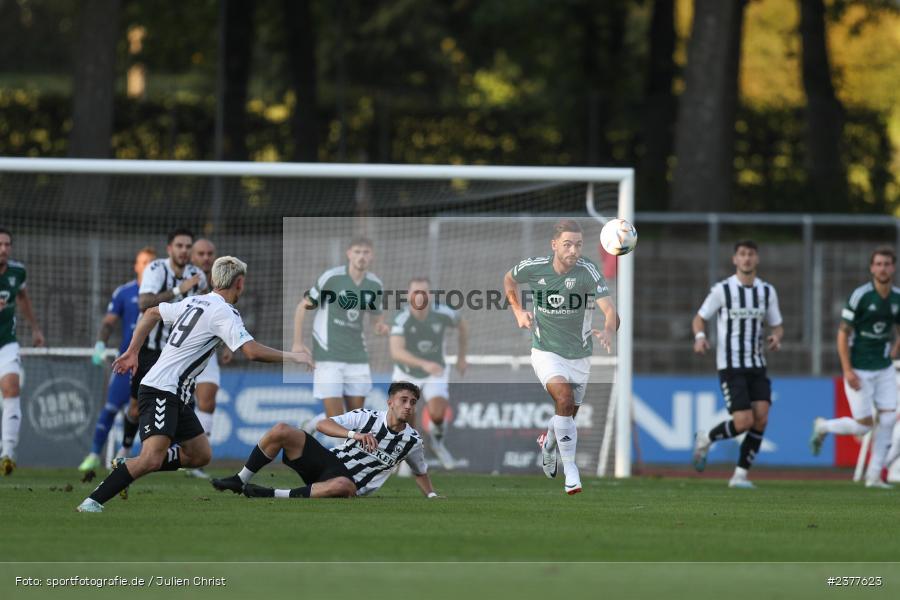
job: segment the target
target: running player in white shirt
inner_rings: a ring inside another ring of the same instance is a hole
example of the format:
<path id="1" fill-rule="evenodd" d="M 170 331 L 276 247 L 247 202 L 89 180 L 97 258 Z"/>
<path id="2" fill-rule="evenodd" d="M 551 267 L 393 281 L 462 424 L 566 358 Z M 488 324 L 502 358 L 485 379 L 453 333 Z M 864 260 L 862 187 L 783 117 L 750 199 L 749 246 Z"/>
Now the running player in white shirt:
<path id="1" fill-rule="evenodd" d="M 714 285 L 692 322 L 693 331 L 695 335 L 694 352 L 702 355 L 710 348 L 705 331 L 705 323 L 716 315 L 718 330 L 717 367 L 722 391 L 731 419 L 721 422 L 710 430 L 696 432 L 692 461 L 697 472 L 705 468 L 708 451 L 712 443 L 731 438 L 746 432 L 734 473 L 728 487 L 748 489 L 756 486 L 746 477 L 761 447 L 771 403 L 771 384 L 766 371 L 766 362 L 763 350 L 764 327 L 768 325 L 771 333 L 765 338 L 769 351 L 780 350 L 784 329 L 776 291 L 773 286 L 757 277 L 759 258 L 757 244 L 750 239 L 736 242 L 732 259 L 736 269 L 735 275 Z"/>
<path id="2" fill-rule="evenodd" d="M 285 423 L 279 423 L 262 437 L 240 472 L 228 478 L 212 480 L 212 485 L 220 491 L 229 490 L 250 497 L 308 498 L 364 496 L 374 492 L 382 486 L 402 461 L 406 461 L 415 475 L 418 487 L 427 498 L 440 497 L 434 490 L 427 469 L 421 437 L 409 424 L 415 419 L 415 408 L 421 392 L 417 386 L 408 382 L 393 382 L 388 389 L 388 411 L 382 412 L 362 408 L 321 420 L 317 427 L 322 434 L 345 440 L 342 446 L 328 450 L 312 436 Z M 299 474 L 306 486 L 291 489 L 275 489 L 251 484 L 250 480 L 259 470 L 276 458 L 283 451 L 282 461 Z"/>
<path id="3" fill-rule="evenodd" d="M 238 312 L 233 306 L 244 291 L 246 264 L 233 257 L 228 256 L 217 259 L 212 270 L 214 292 L 190 298 L 173 304 L 163 303 L 146 311 L 139 322 L 128 349 L 113 364 L 114 372 L 134 372 L 138 365 L 138 351 L 151 330 L 161 322 L 171 327 L 171 332 L 159 359 L 146 375 L 139 390 L 141 454 L 134 459 L 117 461 L 113 471 L 78 508 L 78 512 L 102 512 L 103 504 L 137 479 L 151 472 L 176 470 L 181 467 L 201 467 L 209 463 L 211 452 L 209 442 L 194 412 L 187 406 L 195 387 L 194 381 L 218 346 L 224 342 L 233 352 L 240 348 L 248 359 L 263 362 L 288 362 L 312 366 L 312 360 L 308 353 L 287 353 L 258 344 L 247 331 Z"/>

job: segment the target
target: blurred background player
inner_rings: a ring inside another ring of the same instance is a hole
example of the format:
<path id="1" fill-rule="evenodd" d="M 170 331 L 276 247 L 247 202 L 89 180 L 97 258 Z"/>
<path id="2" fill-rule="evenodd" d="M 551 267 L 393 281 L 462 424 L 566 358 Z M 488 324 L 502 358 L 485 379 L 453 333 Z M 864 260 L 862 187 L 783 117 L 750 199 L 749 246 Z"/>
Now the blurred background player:
<path id="1" fill-rule="evenodd" d="M 419 387 L 430 419 L 429 446 L 445 468 L 454 469 L 455 462 L 445 443 L 445 417 L 447 413 L 449 393 L 449 374 L 444 357 L 445 335 L 449 328 L 458 328 L 458 354 L 456 367 L 461 376 L 465 373 L 468 338 L 468 327 L 457 311 L 443 305 L 432 306 L 430 299 L 430 282 L 427 277 L 414 277 L 408 284 L 408 305 L 394 317 L 390 334 L 390 352 L 395 364 L 392 381 L 409 381 Z"/>
<path id="2" fill-rule="evenodd" d="M 214 352 L 204 370 L 196 379 L 195 398 L 196 403 L 195 411 L 203 429 L 207 436 L 211 438 L 214 419 L 214 413 L 216 406 L 216 396 L 221 384 L 218 356 Z M 207 281 L 211 281 L 211 271 L 216 258 L 216 247 L 210 240 L 202 238 L 196 240 L 192 247 L 191 263 L 202 270 Z M 232 360 L 233 354 L 226 346 L 222 346 L 222 364 L 227 364 Z M 208 475 L 200 468 L 185 470 L 190 475 L 201 478 L 208 479 Z"/>
<path id="3" fill-rule="evenodd" d="M 813 454 L 817 456 L 828 433 L 836 435 L 864 435 L 874 428 L 871 456 L 865 477 L 865 486 L 871 488 L 893 488 L 881 480 L 881 468 L 894 461 L 900 448 L 890 448 L 897 407 L 897 382 L 889 351 L 894 330 L 900 322 L 900 290 L 892 285 L 895 268 L 896 256 L 892 248 L 880 247 L 871 254 L 869 267 L 872 280 L 854 290 L 841 312 L 841 321 L 837 337 L 837 348 L 843 373 L 844 388 L 852 416 L 827 420 L 820 417 L 815 419 L 810 443 Z M 877 424 L 872 418 L 877 415 Z"/>
<path id="4" fill-rule="evenodd" d="M 324 272 L 296 308 L 294 322 L 293 352 L 309 351 L 302 341 L 303 325 L 307 311 L 318 309 L 314 317 L 312 333 L 313 343 L 312 355 L 317 365 L 314 374 L 313 396 L 323 402 L 325 411 L 302 425 L 306 433 L 312 433 L 322 418 L 334 416 L 362 407 L 372 385 L 368 354 L 364 337 L 363 316 L 369 313 L 375 335 L 386 335 L 390 331 L 381 309 L 383 286 L 381 280 L 368 270 L 374 259 L 374 245 L 369 238 L 358 236 L 351 240 L 346 251 L 347 263 Z"/>
<path id="5" fill-rule="evenodd" d="M 27 273 L 23 263 L 10 259 L 12 247 L 12 235 L 10 231 L 0 227 L 0 390 L 3 396 L 2 409 L 2 425 L 0 431 L 2 446 L 0 453 L 0 472 L 9 476 L 16 468 L 15 460 L 21 422 L 20 385 L 21 364 L 16 333 L 16 308 L 20 306 L 22 314 L 31 327 L 33 346 L 40 347 L 44 345 L 44 337 L 33 311 L 31 300 L 26 290 Z"/>
<path id="6" fill-rule="evenodd" d="M 207 287 L 207 281 L 201 270 L 190 263 L 191 251 L 194 239 L 193 233 L 184 227 L 171 231 L 167 238 L 167 258 L 154 260 L 145 268 L 140 285 L 138 298 L 140 310 L 145 311 L 163 302 L 178 301 L 185 297 L 196 295 L 204 292 Z M 141 381 L 159 357 L 169 335 L 171 325 L 160 321 L 146 338 L 139 355 L 139 364 L 131 379 L 131 398 L 128 411 L 126 411 L 123 427 L 123 443 L 116 457 L 127 457 L 130 453 L 138 427 L 138 393 Z"/>
<path id="7" fill-rule="evenodd" d="M 122 338 L 119 348 L 119 354 L 123 353 L 128 346 L 140 315 L 138 300 L 138 293 L 144 270 L 149 263 L 156 258 L 156 250 L 148 246 L 138 252 L 135 259 L 134 268 L 136 278 L 118 287 L 113 293 L 100 327 L 92 358 L 93 365 L 102 366 L 107 344 L 117 322 L 122 321 Z M 94 433 L 91 451 L 77 469 L 82 472 L 95 471 L 101 464 L 100 455 L 117 414 L 128 402 L 130 397 L 130 375 L 112 373 L 108 384 L 106 402 L 99 413 Z"/>
<path id="8" fill-rule="evenodd" d="M 732 261 L 736 269 L 735 274 L 713 286 L 692 322 L 695 339 L 694 352 L 704 354 L 710 347 L 705 331 L 705 322 L 718 315 L 716 361 L 720 383 L 727 409 L 732 418 L 717 425 L 708 432 L 696 432 L 692 462 L 696 470 L 703 471 L 711 444 L 747 432 L 741 444 L 738 462 L 728 486 L 734 488 L 755 488 L 746 476 L 760 450 L 771 404 L 771 383 L 767 376 L 762 339 L 765 324 L 772 328 L 767 340 L 768 350 L 779 351 L 784 332 L 777 294 L 774 287 L 756 276 L 759 259 L 757 244 L 749 239 L 735 244 Z"/>
<path id="9" fill-rule="evenodd" d="M 583 491 L 576 462 L 577 431 L 574 418 L 583 402 L 589 375 L 594 336 L 609 353 L 618 327 L 618 317 L 605 280 L 595 263 L 583 257 L 583 230 L 575 220 L 563 219 L 555 225 L 551 243 L 552 255 L 528 258 L 506 273 L 504 280 L 505 295 L 519 327 L 532 330 L 532 365 L 536 375 L 554 401 L 556 413 L 551 419 L 547 432 L 538 439 L 542 454 L 543 470 L 548 477 L 555 477 L 557 472 L 556 448 L 563 463 L 566 493 L 572 495 Z M 518 283 L 528 283 L 533 293 L 533 313 L 522 307 Z M 591 329 L 593 303 L 603 312 L 605 319 L 604 330 Z"/>
<path id="10" fill-rule="evenodd" d="M 139 352 L 149 334 L 163 321 L 172 328 L 172 336 L 145 377 L 140 389 L 140 430 L 142 445 L 140 456 L 132 460 L 116 459 L 113 471 L 76 509 L 80 512 L 102 512 L 104 503 L 130 485 L 134 480 L 154 471 L 172 471 L 182 467 L 200 467 L 208 463 L 211 457 L 209 441 L 189 403 L 193 395 L 195 379 L 220 344 L 226 343 L 233 352 L 240 348 L 248 359 L 270 363 L 290 362 L 313 367 L 309 354 L 287 353 L 267 347 L 255 341 L 246 329 L 235 305 L 244 291 L 247 264 L 234 257 L 226 256 L 217 260 L 213 268 L 213 291 L 198 297 L 186 298 L 174 303 L 163 302 L 145 311 L 136 327 L 130 346 L 113 364 L 113 370 L 120 373 L 135 371 L 139 364 Z"/>
<path id="11" fill-rule="evenodd" d="M 421 439 L 417 431 L 411 427 L 420 393 L 419 388 L 409 382 L 394 382 L 389 386 L 386 412 L 358 409 L 322 420 L 317 425 L 318 431 L 330 437 L 345 440 L 341 447 L 328 450 L 309 434 L 285 423 L 278 423 L 262 437 L 240 472 L 228 478 L 212 480 L 213 486 L 220 491 L 229 490 L 249 497 L 308 498 L 365 496 L 379 490 L 401 461 L 410 464 L 420 490 L 428 499 L 439 497 L 433 488 L 427 469 Z M 250 480 L 262 468 L 276 458 L 280 451 L 285 465 L 296 471 L 306 485 L 292 489 L 275 489 L 251 484 Z"/>

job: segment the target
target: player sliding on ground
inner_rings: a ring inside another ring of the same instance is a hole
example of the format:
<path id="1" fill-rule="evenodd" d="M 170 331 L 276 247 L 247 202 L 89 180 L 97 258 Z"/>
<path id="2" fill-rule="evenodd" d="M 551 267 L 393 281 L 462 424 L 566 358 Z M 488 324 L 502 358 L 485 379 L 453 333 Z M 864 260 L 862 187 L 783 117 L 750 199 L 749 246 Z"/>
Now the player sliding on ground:
<path id="1" fill-rule="evenodd" d="M 118 460 L 112 472 L 76 509 L 80 512 L 102 512 L 103 504 L 138 478 L 155 471 L 173 471 L 182 467 L 203 467 L 211 458 L 210 444 L 196 415 L 188 404 L 194 391 L 196 377 L 205 367 L 210 357 L 223 342 L 232 352 L 240 348 L 248 359 L 263 362 L 290 362 L 312 366 L 311 357 L 306 353 L 285 353 L 256 343 L 244 326 L 241 316 L 234 307 L 244 290 L 246 263 L 227 255 L 216 260 L 212 270 L 214 292 L 184 299 L 176 303 L 162 303 L 145 311 L 137 326 L 128 349 L 113 364 L 113 370 L 119 373 L 132 372 L 138 367 L 138 352 L 150 331 L 161 321 L 171 328 L 171 332 L 158 360 L 145 376 L 139 390 L 139 429 L 142 442 L 141 454 L 133 460 Z"/>
<path id="2" fill-rule="evenodd" d="M 277 424 L 262 437 L 240 472 L 228 478 L 212 480 L 212 485 L 219 491 L 229 490 L 250 497 L 301 498 L 349 497 L 368 495 L 380 488 L 399 464 L 405 460 L 415 475 L 416 483 L 427 498 L 438 497 L 428 476 L 421 437 L 409 424 L 413 419 L 421 390 L 410 382 L 395 382 L 390 385 L 388 392 L 388 409 L 384 412 L 360 409 L 321 420 L 316 430 L 328 436 L 345 440 L 342 446 L 329 450 L 304 431 L 283 423 Z M 274 489 L 250 483 L 251 478 L 275 458 L 282 451 L 282 462 L 297 472 L 306 485 L 291 489 Z"/>
<path id="3" fill-rule="evenodd" d="M 815 419 L 810 444 L 814 455 L 818 455 L 827 434 L 861 436 L 875 428 L 871 456 L 865 478 L 865 487 L 888 489 L 894 487 L 881 481 L 882 466 L 890 467 L 900 452 L 900 447 L 890 448 L 898 397 L 895 373 L 889 350 L 894 331 L 900 323 L 900 289 L 892 285 L 895 269 L 896 255 L 891 247 L 875 249 L 870 258 L 871 281 L 855 289 L 841 312 L 841 320 L 837 337 L 837 347 L 843 373 L 844 388 L 852 416 L 826 420 L 820 417 Z M 873 404 L 876 411 L 873 420 Z"/>
<path id="4" fill-rule="evenodd" d="M 618 317 L 605 280 L 596 264 L 582 257 L 583 237 L 581 226 L 573 220 L 561 220 L 555 226 L 551 242 L 552 255 L 525 259 L 505 275 L 504 286 L 506 297 L 520 327 L 532 329 L 532 365 L 537 376 L 555 403 L 556 413 L 551 419 L 547 432 L 537 440 L 541 448 L 544 473 L 551 478 L 557 475 L 556 447 L 563 462 L 566 493 L 572 495 L 582 491 L 579 472 L 575 462 L 577 431 L 574 418 L 583 402 L 588 379 L 594 336 L 609 353 L 618 327 Z M 521 306 L 518 283 L 528 283 L 533 291 L 534 313 Z M 604 329 L 591 329 L 591 316 L 594 302 L 605 316 Z"/>
<path id="5" fill-rule="evenodd" d="M 761 448 L 771 403 L 771 384 L 766 371 L 766 361 L 763 352 L 763 332 L 766 323 L 772 330 L 766 339 L 768 350 L 779 351 L 784 331 L 777 295 L 774 286 L 756 277 L 759 260 L 757 244 L 749 239 L 735 244 L 732 260 L 736 270 L 734 275 L 714 285 L 692 322 L 692 328 L 695 336 L 694 353 L 703 354 L 710 348 L 705 331 L 705 323 L 717 315 L 718 339 L 716 360 L 720 383 L 727 409 L 732 418 L 718 424 L 710 430 L 696 432 L 692 459 L 695 470 L 703 472 L 711 444 L 747 432 L 741 444 L 738 461 L 733 475 L 729 482 L 730 488 L 749 489 L 756 487 L 746 476 Z"/>

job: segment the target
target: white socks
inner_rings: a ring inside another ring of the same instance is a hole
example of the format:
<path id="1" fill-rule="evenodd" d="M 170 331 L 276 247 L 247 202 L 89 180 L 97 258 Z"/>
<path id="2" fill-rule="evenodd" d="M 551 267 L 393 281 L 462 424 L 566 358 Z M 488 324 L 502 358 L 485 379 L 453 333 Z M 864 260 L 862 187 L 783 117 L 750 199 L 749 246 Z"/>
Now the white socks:
<path id="1" fill-rule="evenodd" d="M 891 443 L 892 433 L 896 419 L 896 415 L 894 411 L 888 412 L 879 412 L 877 416 L 878 421 L 873 436 L 871 455 L 869 465 L 866 471 L 866 477 L 867 481 L 880 481 L 881 471 L 885 463 L 885 459 Z"/>
<path id="2" fill-rule="evenodd" d="M 853 435 L 860 436 L 866 434 L 871 428 L 860 424 L 851 417 L 843 417 L 834 419 L 827 420 L 822 424 L 822 428 L 825 433 L 829 433 L 837 435 Z"/>
<path id="3" fill-rule="evenodd" d="M 20 399 L 17 397 L 13 398 L 3 398 L 2 427 L 0 427 L 0 437 L 2 437 L 2 451 L 0 455 L 15 459 L 15 452 L 18 444 L 21 421 L 21 412 Z"/>
<path id="4" fill-rule="evenodd" d="M 573 417 L 556 415 L 551 419 L 553 429 L 558 447 L 560 456 L 562 460 L 567 482 L 571 479 L 579 480 L 578 469 L 575 462 L 575 456 L 577 441 L 577 431 Z"/>
<path id="5" fill-rule="evenodd" d="M 553 416 L 548 423 L 548 427 L 544 444 L 544 447 L 548 452 L 556 447 L 556 439 L 554 429 L 554 419 L 557 417 Z"/>
<path id="6" fill-rule="evenodd" d="M 244 466 L 238 474 L 238 476 L 244 484 L 248 483 L 255 474 L 254 472 L 245 467 Z"/>
<path id="7" fill-rule="evenodd" d="M 204 432 L 207 436 L 207 437 L 211 436 L 212 429 L 214 417 L 213 413 L 204 411 L 197 409 L 195 412 L 202 427 Z"/>

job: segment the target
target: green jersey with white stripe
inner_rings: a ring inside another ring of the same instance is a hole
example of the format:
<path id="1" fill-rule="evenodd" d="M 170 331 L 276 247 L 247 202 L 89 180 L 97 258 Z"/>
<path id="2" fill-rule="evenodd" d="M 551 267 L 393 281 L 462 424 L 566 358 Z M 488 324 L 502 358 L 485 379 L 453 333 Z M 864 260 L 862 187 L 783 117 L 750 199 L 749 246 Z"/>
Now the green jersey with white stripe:
<path id="1" fill-rule="evenodd" d="M 850 296 L 841 313 L 842 321 L 854 328 L 850 342 L 851 346 L 851 365 L 854 369 L 869 370 L 879 370 L 890 367 L 892 363 L 889 354 L 894 325 L 900 323 L 900 288 L 892 287 L 885 299 L 877 292 L 873 283 L 869 282 L 855 289 Z"/>
<path id="2" fill-rule="evenodd" d="M 13 260 L 9 260 L 5 271 L 0 274 L 0 297 L 5 303 L 0 313 L 0 347 L 17 341 L 16 332 L 16 299 L 20 291 L 24 289 L 27 276 L 24 264 Z"/>
<path id="3" fill-rule="evenodd" d="M 444 351 L 444 338 L 446 330 L 457 326 L 460 318 L 458 312 L 446 306 L 441 305 L 431 307 L 422 321 L 413 315 L 408 307 L 394 317 L 390 335 L 404 337 L 406 350 L 418 358 L 430 361 L 445 366 Z M 411 377 L 420 379 L 428 377 L 428 373 L 423 369 L 410 366 L 400 362 L 395 362 L 396 366 Z"/>
<path id="4" fill-rule="evenodd" d="M 348 267 L 344 265 L 329 270 L 322 274 L 315 285 L 308 293 L 308 298 L 316 304 L 317 310 L 313 325 L 313 356 L 316 361 L 330 361 L 350 363 L 368 363 L 368 357 L 364 336 L 364 317 L 366 313 L 373 316 L 381 314 L 381 305 L 383 297 L 383 287 L 381 279 L 367 271 L 358 285 L 348 274 Z"/>
<path id="5" fill-rule="evenodd" d="M 528 283 L 533 293 L 531 300 L 535 321 L 532 338 L 532 347 L 557 354 L 568 359 L 577 359 L 592 355 L 591 315 L 597 299 L 609 296 L 608 286 L 597 265 L 588 259 L 580 257 L 574 267 L 565 273 L 557 273 L 553 266 L 553 256 L 527 258 L 512 269 L 512 276 L 519 283 Z"/>

